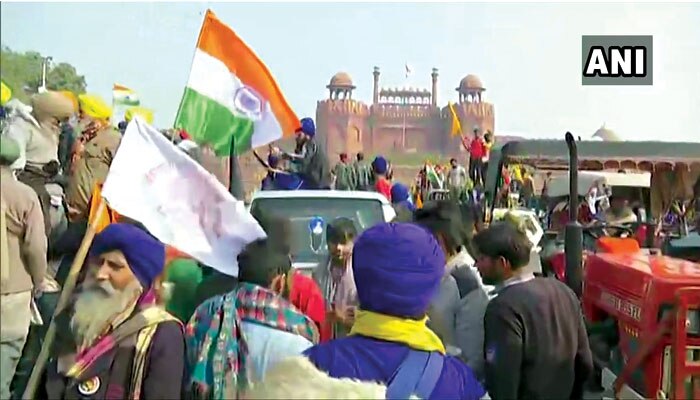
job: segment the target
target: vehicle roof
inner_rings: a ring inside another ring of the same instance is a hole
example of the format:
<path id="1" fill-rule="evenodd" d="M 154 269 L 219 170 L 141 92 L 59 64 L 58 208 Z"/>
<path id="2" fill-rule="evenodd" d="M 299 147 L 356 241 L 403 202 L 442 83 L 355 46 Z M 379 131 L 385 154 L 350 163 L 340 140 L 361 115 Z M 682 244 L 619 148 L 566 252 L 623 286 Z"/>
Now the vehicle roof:
<path id="1" fill-rule="evenodd" d="M 599 253 L 594 256 L 605 262 L 611 266 L 616 266 L 620 268 L 626 268 L 628 272 L 633 271 L 649 276 L 654 280 L 661 281 L 684 283 L 688 283 L 694 285 L 700 285 L 700 263 L 693 262 L 661 255 L 651 255 L 640 252 L 641 253 L 627 254 Z"/>
<path id="2" fill-rule="evenodd" d="M 589 192 L 590 188 L 596 185 L 604 184 L 610 187 L 634 187 L 649 188 L 651 185 L 651 173 L 645 172 L 639 173 L 635 172 L 627 173 L 623 173 L 608 171 L 578 171 L 578 194 L 583 197 Z M 553 176 L 548 187 L 548 195 L 551 197 L 557 197 L 569 195 L 569 174 Z"/>
<path id="3" fill-rule="evenodd" d="M 576 141 L 579 161 L 591 160 L 604 162 L 609 160 L 624 161 L 632 161 L 638 163 L 646 161 L 651 163 L 666 162 L 674 164 L 679 163 L 700 163 L 700 143 L 688 142 L 670 142 L 648 141 L 641 142 L 627 141 L 616 142 L 594 141 Z M 569 156 L 567 143 L 563 140 L 532 140 L 507 142 L 501 149 L 502 156 L 511 159 L 539 159 L 564 160 L 568 162 Z"/>
<path id="4" fill-rule="evenodd" d="M 384 195 L 378 192 L 362 191 L 319 190 L 308 190 L 278 191 L 271 190 L 267 191 L 258 191 L 254 193 L 251 199 L 251 202 L 257 199 L 282 198 L 319 198 L 342 199 L 377 200 L 384 204 L 390 204 Z"/>

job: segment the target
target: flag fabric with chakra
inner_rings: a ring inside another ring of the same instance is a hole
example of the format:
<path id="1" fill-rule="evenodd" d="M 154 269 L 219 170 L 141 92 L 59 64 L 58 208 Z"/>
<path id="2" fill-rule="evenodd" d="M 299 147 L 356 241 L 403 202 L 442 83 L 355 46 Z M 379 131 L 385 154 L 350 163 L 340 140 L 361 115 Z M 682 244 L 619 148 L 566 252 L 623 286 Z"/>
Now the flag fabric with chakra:
<path id="1" fill-rule="evenodd" d="M 234 31 L 217 18 L 214 13 L 208 9 L 199 37 L 188 82 L 175 121 L 175 127 L 186 130 L 198 144 L 210 147 L 219 156 L 229 155 L 233 144 L 234 154 L 240 154 L 249 149 L 265 145 L 286 135 L 292 135 L 300 126 L 298 118 L 289 105 L 267 67 L 237 35 Z"/>

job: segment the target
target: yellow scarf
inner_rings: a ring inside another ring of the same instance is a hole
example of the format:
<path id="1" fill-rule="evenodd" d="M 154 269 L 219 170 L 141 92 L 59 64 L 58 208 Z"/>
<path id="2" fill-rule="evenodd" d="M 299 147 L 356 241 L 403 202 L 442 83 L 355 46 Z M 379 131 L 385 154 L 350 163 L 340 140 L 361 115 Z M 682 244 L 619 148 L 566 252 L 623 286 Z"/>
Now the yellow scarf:
<path id="1" fill-rule="evenodd" d="M 431 330 L 426 325 L 428 318 L 426 317 L 420 320 L 405 319 L 367 311 L 357 310 L 355 321 L 350 333 L 350 335 L 360 335 L 382 340 L 393 342 L 402 343 L 415 350 L 432 352 L 435 351 L 445 354 L 445 348 L 439 337 Z"/>

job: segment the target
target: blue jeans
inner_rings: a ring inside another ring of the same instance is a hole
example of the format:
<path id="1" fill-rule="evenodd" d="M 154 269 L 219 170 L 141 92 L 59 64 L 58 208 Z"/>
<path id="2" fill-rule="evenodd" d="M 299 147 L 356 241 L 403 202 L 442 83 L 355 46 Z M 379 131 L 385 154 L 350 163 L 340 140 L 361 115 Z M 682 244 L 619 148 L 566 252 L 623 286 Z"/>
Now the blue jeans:
<path id="1" fill-rule="evenodd" d="M 31 305 L 32 295 L 31 291 L 2 295 L 0 302 L 0 315 L 2 319 L 2 324 L 0 324 L 0 399 L 10 399 L 10 386 L 22 353 L 27 337 L 31 321 Z"/>

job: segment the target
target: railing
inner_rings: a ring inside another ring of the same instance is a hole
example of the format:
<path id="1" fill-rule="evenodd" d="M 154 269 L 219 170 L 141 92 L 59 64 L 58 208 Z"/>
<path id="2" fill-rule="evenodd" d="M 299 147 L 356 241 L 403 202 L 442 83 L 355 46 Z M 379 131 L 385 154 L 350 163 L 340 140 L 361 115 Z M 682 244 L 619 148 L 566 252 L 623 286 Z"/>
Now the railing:
<path id="1" fill-rule="evenodd" d="M 619 398 L 623 387 L 634 371 L 640 368 L 651 353 L 657 349 L 660 342 L 665 335 L 671 335 L 671 357 L 672 361 L 671 374 L 671 386 L 667 394 L 660 391 L 656 394 L 659 399 L 683 400 L 688 399 L 700 399 L 700 362 L 693 359 L 688 360 L 687 354 L 688 344 L 688 310 L 700 310 L 700 287 L 685 287 L 677 290 L 673 312 L 666 313 L 660 321 L 658 329 L 642 343 L 638 351 L 628 361 L 613 384 L 615 398 Z"/>
<path id="2" fill-rule="evenodd" d="M 672 399 L 677 400 L 690 398 L 695 399 L 700 399 L 700 362 L 694 361 L 689 361 L 686 354 L 688 334 L 688 314 L 689 310 L 700 310 L 700 287 L 689 287 L 679 289 L 676 294 L 676 299 L 675 318 L 672 330 L 672 386 L 671 391 L 672 395 Z M 690 391 L 693 395 L 688 397 Z"/>

